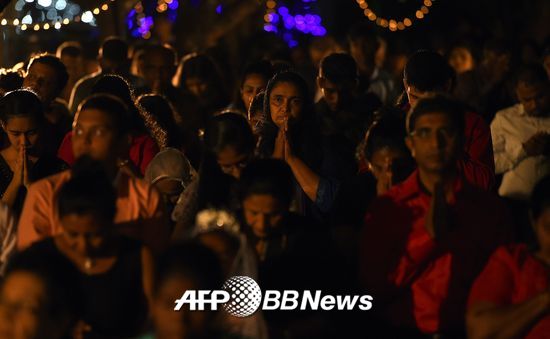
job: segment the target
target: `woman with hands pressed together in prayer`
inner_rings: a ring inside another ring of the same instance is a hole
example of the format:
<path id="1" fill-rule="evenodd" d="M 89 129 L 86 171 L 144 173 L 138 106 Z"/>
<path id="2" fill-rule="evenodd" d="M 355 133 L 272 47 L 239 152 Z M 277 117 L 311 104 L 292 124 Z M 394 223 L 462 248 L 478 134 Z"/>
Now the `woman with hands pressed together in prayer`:
<path id="1" fill-rule="evenodd" d="M 2 128 L 6 134 L 9 145 L 0 152 L 0 193 L 3 203 L 17 211 L 21 209 L 25 194 L 20 190 L 27 187 L 32 182 L 63 170 L 68 167 L 63 161 L 55 157 L 44 154 L 44 150 L 40 146 L 40 140 L 43 130 L 45 119 L 42 106 L 38 96 L 29 90 L 17 90 L 7 93 L 0 101 L 0 117 Z"/>
<path id="2" fill-rule="evenodd" d="M 339 181 L 342 177 L 341 168 L 342 163 L 329 152 L 320 138 L 318 125 L 312 110 L 312 104 L 305 81 L 296 73 L 288 71 L 277 74 L 271 79 L 267 87 L 264 105 L 265 122 L 259 145 L 259 151 L 260 155 L 284 160 L 290 167 L 301 192 L 298 201 L 298 208 L 302 213 L 316 216 L 320 218 L 320 214 L 328 212 L 332 206 L 335 194 L 339 186 Z"/>

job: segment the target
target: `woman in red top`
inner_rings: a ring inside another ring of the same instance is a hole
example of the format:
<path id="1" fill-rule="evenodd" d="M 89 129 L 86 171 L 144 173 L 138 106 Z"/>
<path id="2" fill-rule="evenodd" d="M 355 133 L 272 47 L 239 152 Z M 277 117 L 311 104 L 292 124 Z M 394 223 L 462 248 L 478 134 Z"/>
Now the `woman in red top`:
<path id="1" fill-rule="evenodd" d="M 158 152 L 159 148 L 152 136 L 161 129 L 156 119 L 148 112 L 135 105 L 132 90 L 125 79 L 117 75 L 106 75 L 97 81 L 92 90 L 92 94 L 101 93 L 105 93 L 114 95 L 121 99 L 127 106 L 131 115 L 129 123 L 130 127 L 132 140 L 128 159 L 121 159 L 121 164 L 128 164 L 134 174 L 138 176 L 144 175 L 146 169 L 153 158 Z M 75 160 L 72 150 L 72 131 L 66 134 L 58 151 L 58 157 L 71 166 Z"/>
<path id="2" fill-rule="evenodd" d="M 467 329 L 470 338 L 510 338 L 523 337 L 531 339 L 538 338 L 550 338 L 550 175 L 539 182 L 532 193 L 531 214 L 533 224 L 539 247 L 534 251 L 530 251 L 526 245 L 522 244 L 508 246 L 497 249 L 482 272 L 474 283 L 470 293 L 467 315 Z"/>

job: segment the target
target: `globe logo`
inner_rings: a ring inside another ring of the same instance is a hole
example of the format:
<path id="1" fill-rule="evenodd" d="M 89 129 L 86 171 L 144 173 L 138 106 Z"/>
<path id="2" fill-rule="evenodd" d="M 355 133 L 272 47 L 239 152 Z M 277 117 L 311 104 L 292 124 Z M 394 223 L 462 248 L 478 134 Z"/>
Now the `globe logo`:
<path id="1" fill-rule="evenodd" d="M 245 276 L 233 276 L 226 281 L 223 286 L 223 290 L 229 293 L 230 297 L 229 301 L 223 305 L 224 309 L 230 314 L 237 317 L 247 317 L 252 315 L 257 311 L 260 306 L 262 297 L 260 286 L 252 278 Z"/>

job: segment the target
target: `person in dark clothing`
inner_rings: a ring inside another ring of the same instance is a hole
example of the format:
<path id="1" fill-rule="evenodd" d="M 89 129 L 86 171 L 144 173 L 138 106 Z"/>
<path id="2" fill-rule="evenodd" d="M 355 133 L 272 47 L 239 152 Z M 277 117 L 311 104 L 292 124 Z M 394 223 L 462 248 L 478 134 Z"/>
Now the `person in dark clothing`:
<path id="1" fill-rule="evenodd" d="M 141 107 L 147 112 L 150 117 L 158 123 L 158 128 L 150 129 L 156 142 L 161 150 L 166 147 L 172 147 L 181 150 L 186 156 L 194 167 L 198 168 L 200 164 L 201 143 L 198 135 L 178 128 L 180 123 L 176 120 L 180 118 L 174 106 L 168 99 L 161 95 L 155 94 L 146 94 L 136 98 L 136 105 Z"/>
<path id="2" fill-rule="evenodd" d="M 196 214 L 201 210 L 213 208 L 230 210 L 236 207 L 236 182 L 240 176 L 242 171 L 254 156 L 255 140 L 247 120 L 241 114 L 229 112 L 214 116 L 207 124 L 204 137 L 204 150 L 197 177 L 191 182 L 180 198 L 174 210 L 172 217 L 177 223 L 175 228 L 173 237 L 177 239 L 185 239 L 194 226 Z"/>
<path id="3" fill-rule="evenodd" d="M 174 301 L 180 298 L 187 290 L 216 290 L 221 288 L 224 278 L 221 265 L 215 253 L 207 247 L 196 242 L 186 242 L 172 246 L 158 258 L 157 262 L 154 280 L 154 289 L 152 307 L 152 316 L 154 328 L 154 336 L 142 338 L 149 338 L 210 339 L 235 338 L 223 329 L 217 318 L 220 312 L 212 311 L 190 311 L 186 305 L 174 312 Z"/>
<path id="4" fill-rule="evenodd" d="M 391 75 L 377 65 L 376 59 L 376 55 L 380 48 L 381 42 L 380 38 L 370 24 L 364 22 L 353 26 L 348 34 L 348 39 L 350 47 L 350 53 L 357 63 L 359 74 L 357 91 L 362 94 L 372 93 L 378 97 L 383 104 L 389 105 L 393 103 L 396 95 L 394 82 Z"/>
<path id="5" fill-rule="evenodd" d="M 334 264 L 328 232 L 318 227 L 313 220 L 289 211 L 294 194 L 293 174 L 288 165 L 280 159 L 260 159 L 252 162 L 244 169 L 239 182 L 239 200 L 241 204 L 241 215 L 244 232 L 249 240 L 250 245 L 254 248 L 259 260 L 259 283 L 263 289 L 284 290 L 314 290 L 319 289 L 326 293 L 334 288 L 335 284 Z M 307 325 L 311 319 L 327 319 L 329 315 L 312 312 L 266 312 L 265 314 L 271 337 L 280 337 L 285 330 L 298 337 L 320 337 L 328 330 L 328 326 L 319 326 L 315 328 Z"/>
<path id="6" fill-rule="evenodd" d="M 0 119 L 3 131 L 6 133 L 9 146 L 0 152 L 0 194 L 2 201 L 18 214 L 21 210 L 26 193 L 26 189 L 29 184 L 40 179 L 67 169 L 68 165 L 61 160 L 46 153 L 41 142 L 45 136 L 46 123 L 41 102 L 35 94 L 29 90 L 20 89 L 8 93 L 0 99 Z"/>
<path id="7" fill-rule="evenodd" d="M 28 65 L 26 75 L 23 82 L 23 88 L 28 88 L 35 92 L 41 100 L 46 118 L 47 127 L 45 130 L 48 135 L 45 139 L 48 153 L 55 155 L 58 148 L 62 141 L 65 134 L 71 130 L 72 118 L 65 103 L 57 99 L 66 85 L 69 77 L 65 66 L 60 59 L 53 55 L 47 54 L 42 54 L 32 57 Z"/>
<path id="8" fill-rule="evenodd" d="M 365 142 L 361 150 L 367 164 L 366 168 L 357 175 L 344 181 L 337 196 L 332 214 L 333 225 L 338 227 L 347 226 L 357 227 L 361 225 L 369 203 L 377 196 L 383 195 L 393 186 L 399 183 L 409 176 L 415 168 L 415 164 L 405 144 L 406 131 L 404 122 L 397 115 L 397 109 L 386 108 L 376 112 L 378 117 L 367 131 L 365 137 Z"/>
<path id="9" fill-rule="evenodd" d="M 355 60 L 350 55 L 343 53 L 334 53 L 324 58 L 321 62 L 317 79 L 318 86 L 321 90 L 322 97 L 315 105 L 316 112 L 321 124 L 321 134 L 326 135 L 342 135 L 353 149 L 359 144 L 366 130 L 372 121 L 374 111 L 382 106 L 380 100 L 373 94 L 357 94 L 358 74 Z"/>
<path id="10" fill-rule="evenodd" d="M 79 158 L 72 170 L 72 178 L 63 185 L 57 197 L 58 214 L 65 233 L 46 239 L 32 245 L 27 251 L 37 256 L 51 256 L 65 261 L 77 276 L 79 287 L 86 292 L 83 296 L 82 320 L 86 325 L 80 329 L 92 338 L 125 338 L 139 335 L 143 330 L 148 311 L 148 305 L 152 292 L 153 270 L 153 260 L 151 252 L 137 241 L 116 234 L 114 222 L 117 196 L 113 185 L 100 163 L 87 157 Z"/>
<path id="11" fill-rule="evenodd" d="M 496 113 L 500 110 L 511 106 L 515 103 L 513 91 L 512 76 L 514 69 L 514 64 L 512 48 L 507 42 L 498 40 L 491 40 L 486 43 L 483 49 L 483 56 L 481 62 L 472 70 L 460 74 L 457 78 L 454 94 L 459 99 L 472 105 L 488 124 L 492 121 Z"/>
<path id="12" fill-rule="evenodd" d="M 99 51 L 98 59 L 100 70 L 92 74 L 86 76 L 77 81 L 72 90 L 69 104 L 70 112 L 75 114 L 81 102 L 92 93 L 92 88 L 99 79 L 105 75 L 114 74 L 122 76 L 131 84 L 131 88 L 136 91 L 136 95 L 143 94 L 146 90 L 146 85 L 143 79 L 129 72 L 129 68 L 128 51 L 129 47 L 127 42 L 118 37 L 112 36 L 104 40 Z"/>
<path id="13" fill-rule="evenodd" d="M 245 114 L 247 113 L 252 101 L 260 92 L 264 91 L 268 82 L 274 74 L 272 65 L 269 61 L 265 60 L 252 62 L 246 65 L 240 79 L 239 90 L 238 94 L 235 99 L 233 104 L 229 106 Z"/>
<path id="14" fill-rule="evenodd" d="M 220 72 L 217 64 L 210 57 L 205 54 L 192 53 L 185 56 L 181 60 L 174 78 L 174 84 L 182 93 L 182 97 L 185 98 L 186 106 L 182 115 L 183 124 L 188 130 L 197 131 L 204 128 L 209 118 L 229 104 L 229 98 Z"/>
<path id="15" fill-rule="evenodd" d="M 330 212 L 337 191 L 342 179 L 356 173 L 356 166 L 353 155 L 355 145 L 339 134 L 333 134 L 326 132 L 324 136 L 320 128 L 320 123 L 314 112 L 305 81 L 297 74 L 293 72 L 282 72 L 271 79 L 266 90 L 266 95 L 264 105 L 264 113 L 265 119 L 259 147 L 259 154 L 264 157 L 272 157 L 281 159 L 286 161 L 292 169 L 297 185 L 297 203 L 296 210 L 304 215 L 311 216 L 321 221 L 326 214 Z"/>
<path id="16" fill-rule="evenodd" d="M 8 92 L 18 89 L 22 87 L 24 78 L 22 70 L 4 69 L 0 69 L 0 96 L 4 96 Z"/>

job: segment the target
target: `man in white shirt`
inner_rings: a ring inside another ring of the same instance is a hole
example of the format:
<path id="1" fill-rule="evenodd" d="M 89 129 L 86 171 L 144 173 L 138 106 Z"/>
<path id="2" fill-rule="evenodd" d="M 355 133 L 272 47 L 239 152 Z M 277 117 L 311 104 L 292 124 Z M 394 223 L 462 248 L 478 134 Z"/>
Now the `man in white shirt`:
<path id="1" fill-rule="evenodd" d="M 541 178 L 550 173 L 550 81 L 541 65 L 530 65 L 522 68 L 518 74 L 515 90 L 519 103 L 498 112 L 491 124 L 491 130 L 494 152 L 496 174 L 504 174 L 499 190 L 499 195 L 513 200 L 526 201 L 530 195 L 534 186 Z"/>

